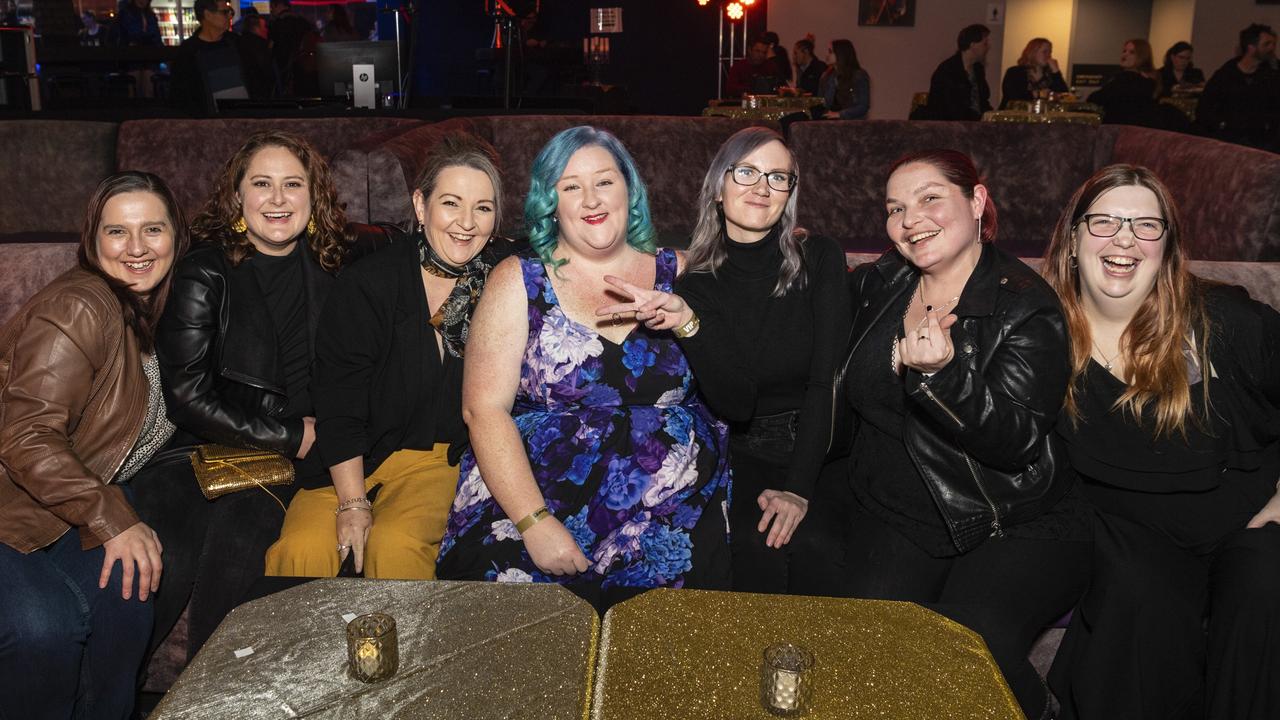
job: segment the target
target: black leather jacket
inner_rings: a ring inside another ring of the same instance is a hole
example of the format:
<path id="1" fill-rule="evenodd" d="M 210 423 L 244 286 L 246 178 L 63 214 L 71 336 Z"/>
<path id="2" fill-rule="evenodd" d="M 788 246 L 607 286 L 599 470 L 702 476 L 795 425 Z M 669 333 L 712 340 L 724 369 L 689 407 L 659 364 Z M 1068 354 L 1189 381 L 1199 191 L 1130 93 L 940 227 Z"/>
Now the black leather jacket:
<path id="1" fill-rule="evenodd" d="M 233 268 L 220 247 L 207 243 L 193 248 L 177 265 L 170 295 L 156 334 L 156 348 L 169 418 L 182 430 L 204 441 L 270 450 L 294 458 L 303 440 L 303 420 L 281 417 L 288 404 L 283 371 L 277 356 L 277 335 L 256 277 L 247 263 Z M 304 244 L 303 279 L 306 295 L 309 342 L 312 348 L 319 313 L 333 279 Z"/>
<path id="2" fill-rule="evenodd" d="M 987 244 L 954 312 L 960 318 L 950 331 L 956 357 L 930 378 L 909 370 L 905 378 L 908 400 L 903 432 L 908 452 L 943 516 L 953 542 L 960 552 L 971 550 L 989 536 L 1002 535 L 1005 528 L 1036 518 L 1063 497 L 1075 481 L 1057 437 L 1050 431 L 1062 405 L 1070 373 L 1069 339 L 1055 292 L 1023 262 Z M 893 249 L 874 262 L 857 267 L 851 277 L 854 317 L 845 369 L 854 350 L 875 323 L 902 321 L 885 315 L 886 308 L 914 286 L 918 272 Z"/>

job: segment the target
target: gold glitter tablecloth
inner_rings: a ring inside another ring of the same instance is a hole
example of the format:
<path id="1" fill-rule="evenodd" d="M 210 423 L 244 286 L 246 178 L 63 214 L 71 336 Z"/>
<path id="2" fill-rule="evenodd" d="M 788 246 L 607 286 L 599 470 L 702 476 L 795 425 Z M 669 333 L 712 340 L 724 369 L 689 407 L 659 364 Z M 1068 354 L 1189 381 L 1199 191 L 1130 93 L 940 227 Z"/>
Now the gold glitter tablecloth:
<path id="1" fill-rule="evenodd" d="M 149 717 L 155 719 L 375 718 L 460 720 L 542 718 L 586 719 L 599 623 L 593 608 L 557 585 L 326 579 L 314 581 L 246 604 L 232 612 Z M 397 620 L 400 669 L 392 679 L 367 685 L 349 676 L 346 663 L 345 613 L 387 612 Z M 250 647 L 253 653 L 238 659 L 235 652 Z"/>
<path id="2" fill-rule="evenodd" d="M 912 603 L 682 590 L 654 590 L 614 607 L 605 617 L 592 713 L 593 720 L 769 719 L 759 700 L 760 670 L 763 648 L 778 641 L 804 645 L 815 654 L 813 709 L 805 720 L 881 718 L 899 720 L 1021 720 L 1023 716 L 981 638 L 965 627 Z"/>
<path id="3" fill-rule="evenodd" d="M 986 122 L 1041 123 L 1059 123 L 1091 125 L 1096 126 L 1101 123 L 1101 116 L 1095 113 L 1083 112 L 1051 112 L 1039 113 L 1011 110 L 989 111 L 984 114 L 982 119 Z"/>

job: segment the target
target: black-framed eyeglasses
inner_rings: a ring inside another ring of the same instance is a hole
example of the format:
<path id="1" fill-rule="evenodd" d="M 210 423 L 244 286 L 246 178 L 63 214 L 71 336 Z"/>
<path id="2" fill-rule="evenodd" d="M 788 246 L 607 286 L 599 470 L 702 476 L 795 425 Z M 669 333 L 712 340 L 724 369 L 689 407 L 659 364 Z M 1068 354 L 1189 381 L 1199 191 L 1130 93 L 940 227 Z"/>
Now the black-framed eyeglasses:
<path id="1" fill-rule="evenodd" d="M 1150 241 L 1156 241 L 1162 238 L 1167 229 L 1167 223 L 1164 219 L 1153 217 L 1146 217 L 1128 218 L 1115 216 L 1108 214 L 1086 214 L 1077 222 L 1083 222 L 1091 235 L 1100 238 L 1111 238 L 1118 234 L 1125 223 L 1129 223 L 1132 234 L 1139 240 Z"/>
<path id="2" fill-rule="evenodd" d="M 789 192 L 796 186 L 798 178 L 794 173 L 775 171 L 766 173 L 749 165 L 736 165 L 730 167 L 726 172 L 730 175 L 735 183 L 742 186 L 755 186 L 760 180 L 764 176 L 769 187 L 777 192 Z"/>

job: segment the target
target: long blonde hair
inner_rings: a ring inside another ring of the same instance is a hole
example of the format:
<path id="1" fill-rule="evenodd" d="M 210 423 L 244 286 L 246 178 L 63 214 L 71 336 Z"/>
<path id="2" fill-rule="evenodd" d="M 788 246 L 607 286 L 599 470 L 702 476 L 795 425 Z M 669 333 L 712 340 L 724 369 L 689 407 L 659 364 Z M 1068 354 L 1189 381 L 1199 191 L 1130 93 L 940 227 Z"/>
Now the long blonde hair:
<path id="1" fill-rule="evenodd" d="M 1079 273 L 1073 251 L 1075 230 L 1095 201 L 1104 193 L 1117 187 L 1138 186 L 1154 193 L 1166 224 L 1164 252 L 1154 285 L 1120 337 L 1120 352 L 1127 374 L 1128 386 L 1114 405 L 1138 420 L 1149 403 L 1155 406 L 1156 437 L 1179 433 L 1185 437 L 1187 420 L 1194 419 L 1184 342 L 1170 342 L 1170 338 L 1186 338 L 1190 330 L 1194 338 L 1194 352 L 1206 377 L 1209 371 L 1208 350 L 1210 328 L 1200 283 L 1188 270 L 1179 216 L 1168 190 L 1150 170 L 1139 166 L 1116 164 L 1101 169 L 1078 189 L 1055 226 L 1044 264 L 1045 277 L 1060 297 L 1071 340 L 1072 377 L 1064 407 L 1074 422 L 1079 420 L 1077 394 L 1091 356 L 1093 342 L 1090 324 L 1082 305 Z M 1203 383 L 1206 412 L 1208 408 L 1208 382 Z"/>

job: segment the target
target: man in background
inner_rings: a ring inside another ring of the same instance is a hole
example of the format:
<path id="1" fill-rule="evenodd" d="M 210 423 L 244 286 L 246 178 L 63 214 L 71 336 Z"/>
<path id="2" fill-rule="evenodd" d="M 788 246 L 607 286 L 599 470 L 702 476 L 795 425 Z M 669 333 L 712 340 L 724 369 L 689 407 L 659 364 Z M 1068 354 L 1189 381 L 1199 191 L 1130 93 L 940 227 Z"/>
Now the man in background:
<path id="1" fill-rule="evenodd" d="M 1205 134 L 1222 140 L 1270 150 L 1277 149 L 1277 132 L 1280 128 L 1277 118 L 1280 113 L 1280 74 L 1271 68 L 1275 57 L 1277 34 L 1267 25 L 1251 24 L 1239 33 L 1239 55 L 1227 61 L 1214 73 L 1207 83 L 1197 106 L 1197 122 Z"/>
<path id="2" fill-rule="evenodd" d="M 796 87 L 812 95 L 818 95 L 820 79 L 827 68 L 827 64 L 814 56 L 814 42 L 807 37 L 796 42 L 794 46 L 794 57 L 796 69 Z"/>
<path id="3" fill-rule="evenodd" d="M 957 52 L 939 65 L 931 77 L 928 102 L 922 115 L 913 119 L 980 121 L 984 113 L 992 109 L 990 102 L 990 91 L 985 74 L 984 63 L 990 47 L 990 29 L 981 24 L 973 24 L 962 29 L 957 38 Z"/>

